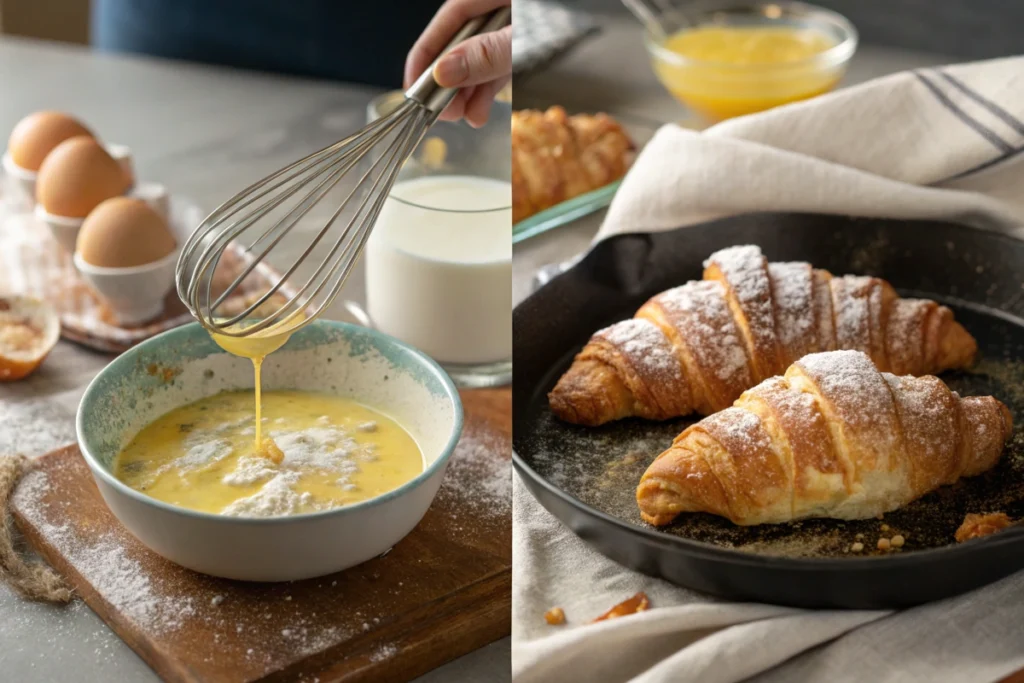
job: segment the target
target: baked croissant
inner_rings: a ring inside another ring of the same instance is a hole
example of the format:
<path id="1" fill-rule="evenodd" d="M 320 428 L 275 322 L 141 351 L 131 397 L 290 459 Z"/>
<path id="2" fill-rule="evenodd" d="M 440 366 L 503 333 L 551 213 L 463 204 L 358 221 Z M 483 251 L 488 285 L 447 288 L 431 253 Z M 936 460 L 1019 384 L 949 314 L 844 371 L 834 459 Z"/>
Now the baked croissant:
<path id="1" fill-rule="evenodd" d="M 513 224 L 566 200 L 604 186 L 622 177 L 626 172 L 634 145 L 619 123 L 605 114 L 568 116 L 562 107 L 554 106 L 545 111 L 525 110 L 513 112 L 511 125 L 513 208 Z"/>
<path id="2" fill-rule="evenodd" d="M 632 416 L 658 421 L 695 412 L 707 415 L 730 406 L 743 391 L 781 372 L 805 354 L 838 349 L 864 350 L 882 371 L 919 376 L 971 365 L 978 346 L 972 336 L 955 320 L 951 310 L 932 301 L 900 298 L 888 282 L 874 277 L 849 276 L 835 277 L 806 263 L 768 263 L 757 246 L 737 246 L 714 253 L 705 263 L 704 278 L 655 295 L 630 319 L 596 332 L 549 395 L 550 406 L 559 419 L 590 426 Z"/>
<path id="3" fill-rule="evenodd" d="M 732 406 L 689 427 L 645 471 L 636 493 L 643 520 L 658 525 L 667 524 L 682 512 L 706 512 L 726 517 L 738 525 L 787 522 L 812 517 L 863 519 L 894 510 L 935 489 L 963 477 L 977 475 L 996 465 L 1013 425 L 1008 408 L 991 396 L 962 398 L 933 375 L 917 378 L 880 372 L 867 355 L 858 351 L 834 351 L 809 355 L 792 365 L 783 376 L 772 378 L 745 392 Z"/>

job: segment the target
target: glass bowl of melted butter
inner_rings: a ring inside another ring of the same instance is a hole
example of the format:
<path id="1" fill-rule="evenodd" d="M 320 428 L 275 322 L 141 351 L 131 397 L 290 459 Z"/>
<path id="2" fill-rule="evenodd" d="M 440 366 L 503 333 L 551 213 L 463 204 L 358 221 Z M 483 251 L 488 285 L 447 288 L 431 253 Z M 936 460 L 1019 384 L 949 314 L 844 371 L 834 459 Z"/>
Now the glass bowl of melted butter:
<path id="1" fill-rule="evenodd" d="M 840 81 L 857 46 L 858 36 L 852 24 L 840 14 L 815 6 L 798 2 L 767 3 L 713 0 L 706 2 L 687 3 L 685 8 L 670 9 L 657 16 L 645 33 L 645 43 L 656 75 L 671 94 L 707 123 L 766 110 L 777 106 L 810 98 L 833 90 Z"/>
<path id="2" fill-rule="evenodd" d="M 445 372 L 424 354 L 382 333 L 341 322 L 316 321 L 287 336 L 213 339 L 198 323 L 179 327 L 136 346 L 107 365 L 85 392 L 77 416 L 78 443 L 106 504 L 125 527 L 152 550 L 174 562 L 202 573 L 240 580 L 267 581 L 299 580 L 333 573 L 381 555 L 410 532 L 425 514 L 440 486 L 448 460 L 461 434 L 463 415 L 458 392 Z"/>

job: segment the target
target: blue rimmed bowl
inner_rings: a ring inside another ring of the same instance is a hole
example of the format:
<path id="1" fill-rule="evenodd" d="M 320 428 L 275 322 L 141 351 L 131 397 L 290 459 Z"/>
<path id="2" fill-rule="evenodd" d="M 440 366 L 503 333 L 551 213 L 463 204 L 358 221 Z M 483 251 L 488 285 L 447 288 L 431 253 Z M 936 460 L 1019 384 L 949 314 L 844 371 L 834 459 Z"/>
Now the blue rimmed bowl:
<path id="1" fill-rule="evenodd" d="M 413 436 L 423 452 L 426 467 L 420 475 L 395 490 L 363 502 L 321 512 L 269 518 L 238 518 L 194 511 L 162 502 L 128 487 L 113 476 L 113 463 L 118 453 L 142 428 L 168 411 L 216 393 L 253 387 L 252 363 L 225 353 L 197 323 L 183 326 L 157 336 L 124 353 L 105 368 L 86 389 L 76 417 L 79 446 L 107 505 L 120 522 L 145 545 L 169 560 L 199 572 L 238 580 L 285 581 L 316 577 L 345 569 L 382 554 L 408 534 L 422 518 L 439 489 L 449 459 L 462 432 L 463 416 L 459 393 L 443 370 L 421 352 L 379 332 L 346 323 L 318 321 L 298 331 L 284 348 L 268 357 L 263 366 L 263 389 L 294 389 L 326 393 L 351 398 L 393 418 Z"/>

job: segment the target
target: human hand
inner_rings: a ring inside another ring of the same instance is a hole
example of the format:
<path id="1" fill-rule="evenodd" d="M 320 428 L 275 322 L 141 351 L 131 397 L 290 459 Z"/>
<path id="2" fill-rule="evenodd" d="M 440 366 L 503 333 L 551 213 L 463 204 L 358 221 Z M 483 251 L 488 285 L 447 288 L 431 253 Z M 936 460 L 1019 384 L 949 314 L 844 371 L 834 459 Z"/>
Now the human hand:
<path id="1" fill-rule="evenodd" d="M 458 87 L 462 89 L 439 117 L 450 122 L 464 117 L 471 126 L 480 127 L 486 123 L 494 97 L 510 81 L 512 64 L 511 25 L 499 30 L 472 37 L 450 50 L 434 67 L 433 75 L 438 84 L 445 88 Z M 446 0 L 408 54 L 405 67 L 405 87 L 409 87 L 423 72 L 444 48 L 455 33 L 469 20 L 498 8 L 510 6 L 512 0 Z"/>

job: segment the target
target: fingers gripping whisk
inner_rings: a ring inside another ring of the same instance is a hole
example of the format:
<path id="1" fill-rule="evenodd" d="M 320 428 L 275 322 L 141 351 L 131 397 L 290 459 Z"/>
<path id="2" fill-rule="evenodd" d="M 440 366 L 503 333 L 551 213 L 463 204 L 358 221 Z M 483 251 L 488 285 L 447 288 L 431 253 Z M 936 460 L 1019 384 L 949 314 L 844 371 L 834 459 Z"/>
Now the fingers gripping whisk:
<path id="1" fill-rule="evenodd" d="M 353 135 L 316 152 L 251 185 L 213 211 L 192 234 L 184 246 L 176 268 L 177 292 L 184 303 L 207 330 L 224 336 L 243 337 L 266 331 L 291 331 L 318 317 L 336 298 L 362 250 L 401 167 L 457 90 L 438 87 L 429 68 L 406 93 L 406 99 L 398 108 Z M 255 270 L 269 258 L 275 261 L 290 250 L 281 248 L 286 239 L 303 246 L 296 257 L 287 259 L 275 281 L 252 292 L 245 288 Z M 452 40 L 448 49 L 471 36 L 499 28 L 507 23 L 511 14 L 507 8 L 470 20 Z M 229 282 L 219 281 L 217 267 L 231 244 L 241 247 L 244 262 L 241 271 Z M 227 305 L 242 299 L 242 305 Z"/>

